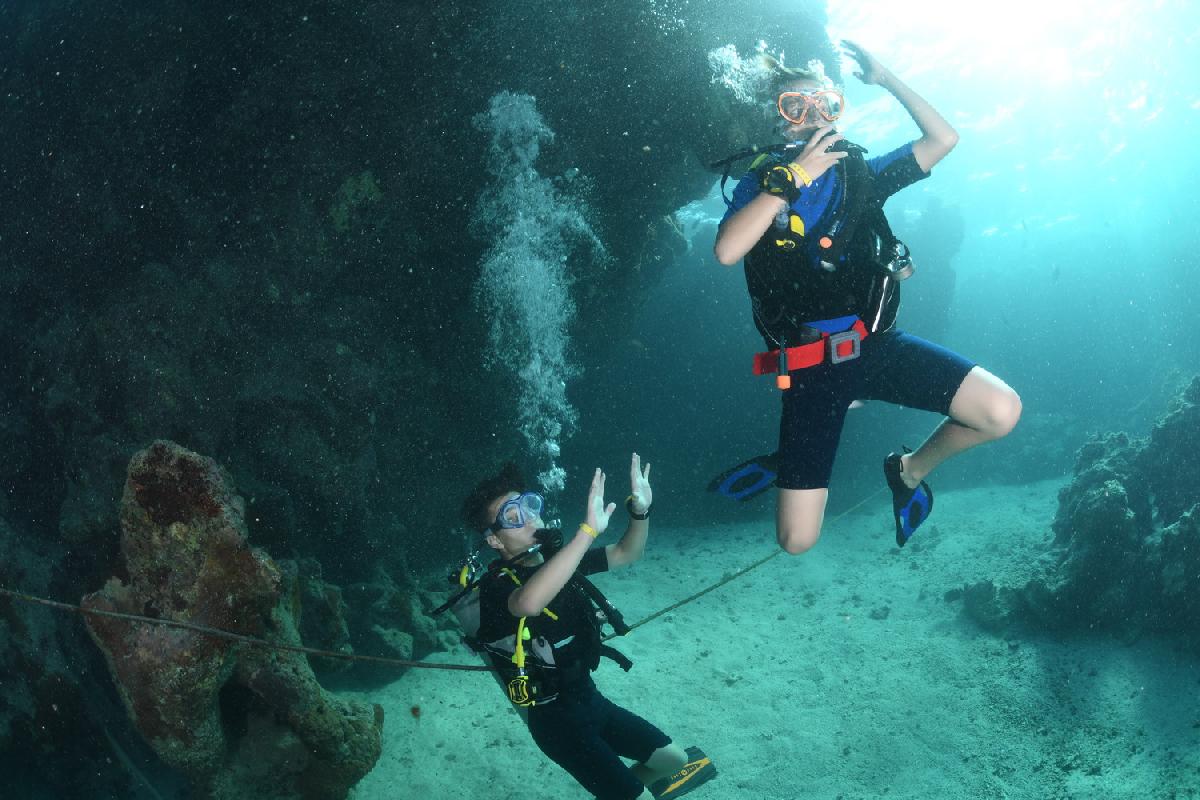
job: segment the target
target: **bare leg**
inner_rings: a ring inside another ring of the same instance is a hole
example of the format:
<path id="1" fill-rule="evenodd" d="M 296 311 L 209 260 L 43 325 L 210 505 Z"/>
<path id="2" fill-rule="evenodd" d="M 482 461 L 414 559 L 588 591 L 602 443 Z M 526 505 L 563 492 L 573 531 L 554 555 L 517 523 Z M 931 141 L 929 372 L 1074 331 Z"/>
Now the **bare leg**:
<path id="1" fill-rule="evenodd" d="M 952 400 L 950 407 L 950 418 L 943 421 L 917 451 L 902 457 L 903 469 L 901 476 L 910 488 L 915 488 L 934 468 L 947 459 L 979 444 L 1001 438 L 1011 431 L 1019 419 L 1022 408 L 1019 396 L 1001 380 L 980 367 L 975 367 L 968 374 Z M 828 495 L 828 489 L 779 489 L 777 500 L 777 541 L 788 554 L 800 554 L 814 546 L 820 536 Z"/>
<path id="2" fill-rule="evenodd" d="M 787 552 L 794 555 L 802 553 L 814 546 L 820 535 L 829 489 L 779 489 L 777 499 L 777 539 L 781 547 Z"/>
<path id="3" fill-rule="evenodd" d="M 950 417 L 942 422 L 933 433 L 914 453 L 903 456 L 901 477 L 910 488 L 915 488 L 921 480 L 945 460 L 977 445 L 1001 438 L 1011 431 L 1019 419 L 1022 409 L 1019 395 L 1000 379 L 980 367 L 973 367 L 956 393 L 950 405 Z"/>
<path id="4" fill-rule="evenodd" d="M 688 757 L 684 749 L 676 744 L 672 743 L 653 752 L 645 762 L 634 765 L 631 769 L 634 774 L 647 788 L 657 781 L 673 774 L 683 768 L 688 763 Z M 649 792 L 644 792 L 642 796 L 650 796 Z"/>

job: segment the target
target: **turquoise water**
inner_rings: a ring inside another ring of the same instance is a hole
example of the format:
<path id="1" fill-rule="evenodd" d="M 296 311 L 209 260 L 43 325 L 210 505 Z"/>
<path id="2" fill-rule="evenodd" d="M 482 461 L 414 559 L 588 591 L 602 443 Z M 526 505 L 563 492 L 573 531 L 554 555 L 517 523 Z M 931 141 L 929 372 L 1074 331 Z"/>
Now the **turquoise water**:
<path id="1" fill-rule="evenodd" d="M 444 597 L 444 572 L 474 540 L 456 515 L 461 497 L 504 458 L 515 457 L 549 494 L 551 514 L 574 522 L 592 469 L 603 466 L 619 505 L 631 449 L 654 464 L 655 526 L 646 563 L 601 580 L 630 617 L 649 613 L 775 549 L 772 496 L 739 506 L 704 491 L 714 473 L 776 445 L 779 398 L 769 379 L 751 378 L 748 359 L 758 348 L 741 269 L 718 266 L 710 252 L 724 206 L 709 163 L 755 140 L 747 109 L 718 73 L 731 52 L 785 51 L 789 65 L 820 55 L 847 93 L 842 132 L 877 156 L 918 135 L 901 106 L 830 55 L 840 36 L 857 40 L 944 114 L 962 139 L 931 177 L 891 198 L 886 211 L 916 260 L 899 323 L 973 358 L 1022 394 L 1025 416 L 1012 436 L 947 463 L 935 475 L 940 515 L 910 548 L 893 549 L 878 462 L 900 444 L 918 445 L 937 420 L 875 403 L 851 414 L 835 468 L 828 532 L 813 555 L 783 559 L 630 638 L 638 675 L 601 671 L 602 686 L 691 743 L 713 738 L 723 777 L 695 797 L 1200 797 L 1194 618 L 1149 633 L 1137 621 L 1189 606 L 1196 542 L 1155 563 L 1167 520 L 1149 511 L 1162 474 L 1178 476 L 1175 499 L 1196 491 L 1192 428 L 1179 426 L 1155 452 L 1169 466 L 1089 477 L 1122 499 L 1145 549 L 1110 558 L 1089 599 L 1135 595 L 1148 560 L 1173 594 L 1081 630 L 987 630 L 985 609 L 965 614 L 964 588 L 991 580 L 1003 591 L 1036 579 L 1063 554 L 1051 528 L 1080 446 L 1095 432 L 1147 436 L 1200 365 L 1196 279 L 1200 112 L 1200 8 L 1184 0 L 979 4 L 680 0 L 402 5 L 339 0 L 308 10 L 284 2 L 138 5 L 22 0 L 0 6 L 0 176 L 0 538 L 0 586 L 74 602 L 129 572 L 121 539 L 126 467 L 134 453 L 163 437 L 217 461 L 245 502 L 244 533 L 275 562 L 295 561 L 335 619 L 300 631 L 305 643 L 368 655 L 475 663 L 452 623 L 429 616 Z M 0 601 L 0 765 L 7 798 L 214 797 L 168 763 L 168 751 L 135 725 L 103 654 L 73 615 Z M 313 665 L 340 700 L 385 706 L 382 756 L 354 798 L 461 795 L 540 796 L 522 778 L 544 778 L 557 796 L 572 796 L 572 783 L 542 759 L 486 675 L 455 695 L 458 676 Z M 285 798 L 306 747 L 228 669 L 214 706 L 222 743 L 218 783 L 252 797 L 264 785 Z M 202 619 L 211 611 L 141 605 L 146 614 Z"/>
<path id="2" fill-rule="evenodd" d="M 995 364 L 1003 374 L 1021 373 L 1022 395 L 1031 407 L 1073 411 L 1105 423 L 1129 423 L 1128 410 L 1171 371 L 1196 363 L 1200 341 L 1189 322 L 1198 311 L 1190 273 L 1199 234 L 1186 221 L 1196 213 L 1197 162 L 1190 150 L 1200 123 L 1200 94 L 1186 76 L 1200 68 L 1194 45 L 1200 26 L 1195 7 L 1183 2 L 1015 4 L 983 10 L 929 2 L 887 10 L 851 3 L 830 4 L 830 29 L 887 47 L 887 62 L 931 100 L 962 133 L 960 148 L 937 169 L 936 178 L 898 197 L 893 219 L 919 212 L 926 191 L 958 207 L 966 234 L 958 257 L 953 336 L 955 345 Z M 903 136 L 903 113 L 879 91 L 859 89 L 857 108 L 846 124 L 870 144 L 892 142 Z M 854 113 L 869 117 L 869 123 L 856 126 Z"/>
<path id="3" fill-rule="evenodd" d="M 894 196 L 886 207 L 897 234 L 912 245 L 917 277 L 903 286 L 902 327 L 950 346 L 1006 380 L 1023 395 L 1025 420 L 1013 437 L 1065 437 L 1075 444 L 1085 432 L 1118 429 L 1143 434 L 1200 361 L 1194 264 L 1200 233 L 1190 222 L 1200 205 L 1194 189 L 1200 166 L 1190 150 L 1200 124 L 1200 92 L 1183 77 L 1200 69 L 1194 45 L 1200 26 L 1196 10 L 1183 3 L 1056 4 L 1043 12 L 1007 4 L 990 11 L 933 2 L 892 7 L 853 3 L 829 4 L 829 36 L 854 37 L 934 105 L 960 131 L 961 142 L 928 179 Z M 641 397 L 640 431 L 670 454 L 681 439 L 710 466 L 731 449 L 750 455 L 770 448 L 776 430 L 772 392 L 745 379 L 749 356 L 757 347 L 739 270 L 718 267 L 708 253 L 723 206 L 715 190 L 680 213 L 693 247 L 684 268 L 664 275 L 638 325 L 638 339 L 658 344 L 651 355 L 628 347 L 603 366 L 607 377 L 629 362 L 681 391 L 687 412 L 670 414 L 677 395 L 667 391 Z M 918 135 L 904 111 L 885 91 L 859 82 L 841 63 L 848 107 L 838 129 L 877 156 Z M 881 423 L 850 417 L 867 429 L 860 436 L 924 437 L 927 423 L 880 408 Z M 994 467 L 1004 480 L 1033 476 L 1010 463 L 977 465 L 967 474 L 954 462 L 944 468 L 952 482 L 985 483 Z M 857 480 L 847 460 L 866 459 L 873 477 L 876 458 L 846 436 L 838 466 L 847 480 Z M 584 414 L 604 415 L 609 406 L 579 396 Z M 658 436 L 664 417 L 672 432 Z"/>

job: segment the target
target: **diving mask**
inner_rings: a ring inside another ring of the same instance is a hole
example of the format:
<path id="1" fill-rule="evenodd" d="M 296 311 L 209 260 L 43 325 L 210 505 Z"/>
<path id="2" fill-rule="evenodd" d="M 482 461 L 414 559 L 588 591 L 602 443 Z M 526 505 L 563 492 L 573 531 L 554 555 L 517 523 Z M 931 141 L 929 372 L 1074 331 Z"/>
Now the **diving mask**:
<path id="1" fill-rule="evenodd" d="M 496 519 L 490 529 L 493 533 L 503 529 L 516 529 L 524 527 L 528 520 L 539 516 L 544 507 L 544 498 L 541 494 L 533 492 L 525 492 L 504 502 L 499 509 Z"/>
<path id="2" fill-rule="evenodd" d="M 803 125 L 808 118 L 810 109 L 827 122 L 833 122 L 840 117 L 844 104 L 844 99 L 841 93 L 831 89 L 783 92 L 778 96 L 777 107 L 781 116 L 789 122 L 798 125 Z"/>

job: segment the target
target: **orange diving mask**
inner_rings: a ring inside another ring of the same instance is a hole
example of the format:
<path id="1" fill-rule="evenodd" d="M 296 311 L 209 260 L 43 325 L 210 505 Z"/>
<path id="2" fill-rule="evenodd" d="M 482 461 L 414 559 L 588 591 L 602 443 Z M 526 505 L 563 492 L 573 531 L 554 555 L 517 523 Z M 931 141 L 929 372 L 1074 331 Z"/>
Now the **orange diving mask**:
<path id="1" fill-rule="evenodd" d="M 827 122 L 834 122 L 840 117 L 844 103 L 844 98 L 840 92 L 827 89 L 796 92 L 792 91 L 780 93 L 777 103 L 779 114 L 789 122 L 798 125 L 803 125 L 808 117 L 809 109 L 815 110 L 817 114 Z"/>

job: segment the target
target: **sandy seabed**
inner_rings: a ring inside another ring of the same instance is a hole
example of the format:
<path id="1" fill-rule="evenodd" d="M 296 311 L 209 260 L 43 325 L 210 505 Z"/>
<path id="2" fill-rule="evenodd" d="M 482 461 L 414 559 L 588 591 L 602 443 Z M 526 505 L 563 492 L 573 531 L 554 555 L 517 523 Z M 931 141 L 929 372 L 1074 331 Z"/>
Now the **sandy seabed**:
<path id="1" fill-rule="evenodd" d="M 966 618 L 952 590 L 985 578 L 1010 587 L 1024 582 L 1047 551 L 1059 480 L 1030 485 L 938 493 L 935 514 L 903 551 L 895 548 L 883 495 L 858 512 L 828 522 L 818 547 L 800 557 L 779 556 L 731 583 L 612 642 L 636 662 L 629 674 L 605 660 L 594 678 L 607 697 L 654 722 L 682 745 L 698 744 L 711 756 L 721 774 L 688 797 L 768 800 L 801 798 L 1200 798 L 1200 660 L 1165 641 L 1121 643 L 1108 638 L 995 637 Z M 413 669 L 380 692 L 348 695 L 382 705 L 386 712 L 384 752 L 377 766 L 354 790 L 354 800 L 472 798 L 503 800 L 587 797 L 577 784 L 539 752 L 494 680 L 487 674 Z M 655 527 L 643 561 L 595 580 L 632 623 L 773 552 L 773 505 L 765 499 L 746 507 L 746 524 L 692 529 Z M 468 649 L 429 657 L 430 662 L 480 663 Z"/>

